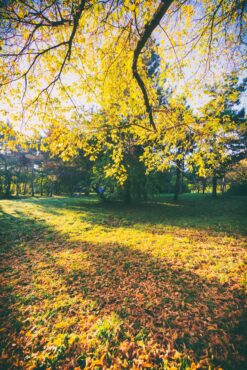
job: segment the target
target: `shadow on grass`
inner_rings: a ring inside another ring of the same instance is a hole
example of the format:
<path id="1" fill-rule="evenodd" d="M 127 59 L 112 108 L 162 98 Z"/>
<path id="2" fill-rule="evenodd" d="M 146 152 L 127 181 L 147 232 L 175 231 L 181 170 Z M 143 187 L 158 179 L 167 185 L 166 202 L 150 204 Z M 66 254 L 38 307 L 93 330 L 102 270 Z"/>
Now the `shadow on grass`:
<path id="1" fill-rule="evenodd" d="M 181 197 L 180 203 L 173 203 L 172 197 L 168 196 L 161 198 L 162 202 L 157 201 L 155 202 L 148 202 L 136 205 L 135 204 L 127 206 L 120 202 L 114 202 L 103 204 L 99 202 L 96 197 L 88 196 L 80 199 L 66 198 L 53 198 L 29 199 L 28 202 L 38 204 L 44 212 L 59 216 L 63 210 L 70 210 L 78 214 L 81 219 L 92 224 L 104 225 L 109 228 L 115 228 L 116 226 L 131 227 L 135 228 L 135 224 L 150 225 L 186 227 L 197 229 L 205 229 L 217 232 L 223 232 L 230 235 L 238 233 L 246 235 L 247 231 L 247 197 L 235 197 L 225 196 L 214 199 L 209 195 L 188 194 Z M 83 211 L 87 215 L 80 216 Z"/>
<path id="2" fill-rule="evenodd" d="M 33 309 L 44 314 L 43 300 L 50 297 L 52 309 L 52 299 L 60 294 L 62 288 L 71 299 L 75 298 L 75 307 L 67 307 L 62 305 L 41 324 L 50 332 L 60 316 L 78 317 L 76 302 L 82 299 L 93 302 L 92 306 L 85 311 L 85 320 L 92 316 L 97 320 L 105 318 L 114 313 L 119 319 L 120 329 L 113 334 L 111 326 L 106 327 L 104 336 L 96 335 L 98 342 L 90 347 L 85 343 L 80 347 L 67 348 L 52 366 L 56 369 L 70 369 L 81 353 L 89 363 L 107 349 L 108 355 L 104 358 L 103 369 L 112 368 L 116 357 L 125 362 L 130 370 L 144 351 L 153 369 L 164 368 L 165 361 L 176 365 L 182 370 L 193 360 L 197 362 L 201 361 L 201 368 L 208 368 L 209 364 L 227 369 L 245 369 L 244 348 L 244 292 L 232 283 L 221 284 L 217 279 L 204 279 L 192 271 L 185 270 L 178 265 L 171 264 L 168 260 L 161 260 L 148 253 L 130 249 L 120 243 L 99 243 L 71 242 L 68 235 L 60 236 L 45 225 L 27 217 L 19 211 L 15 217 L 1 211 L 1 238 L 2 243 L 1 260 L 4 285 L 1 296 L 3 302 L 1 315 L 5 332 L 2 345 L 3 350 L 2 361 L 3 368 L 23 368 L 33 354 L 45 352 L 47 347 L 46 338 L 39 337 L 38 344 L 26 342 L 25 332 L 36 330 L 30 316 L 34 315 Z M 46 292 L 39 295 L 41 287 L 35 288 L 35 275 L 52 275 L 59 283 L 52 288 L 52 293 Z M 92 220 L 101 206 L 95 204 L 83 206 L 91 211 Z M 47 359 L 37 363 L 36 369 L 45 369 L 51 365 Z M 68 330 L 80 334 L 80 330 L 75 322 Z M 174 358 L 175 349 L 182 353 L 182 357 Z M 28 306 L 22 315 L 17 307 Z M 93 326 L 89 323 L 84 330 L 90 332 Z M 71 206 L 76 208 L 81 211 L 83 204 Z M 109 208 L 110 215 L 114 215 L 114 208 Z M 123 344 L 128 345 L 128 350 L 123 351 Z M 53 211 L 53 206 L 45 210 Z M 140 363 L 139 369 L 146 367 Z M 38 267 L 42 261 L 43 268 Z M 84 367 L 82 360 L 79 366 Z M 6 286 L 8 279 L 11 284 Z"/>

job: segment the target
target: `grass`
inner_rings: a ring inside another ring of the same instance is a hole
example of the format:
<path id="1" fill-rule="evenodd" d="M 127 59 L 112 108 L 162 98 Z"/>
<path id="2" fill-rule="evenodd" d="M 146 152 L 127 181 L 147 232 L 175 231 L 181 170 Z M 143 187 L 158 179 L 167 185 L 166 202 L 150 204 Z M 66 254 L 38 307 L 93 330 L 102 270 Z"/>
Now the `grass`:
<path id="1" fill-rule="evenodd" d="M 220 197 L 214 200 L 207 196 L 193 194 L 183 196 L 178 204 L 173 203 L 170 197 L 164 196 L 155 203 L 127 206 L 120 204 L 101 205 L 93 196 L 79 199 L 58 197 L 0 201 L 1 278 L 2 282 L 1 299 L 1 351 L 0 363 L 3 369 L 199 369 L 232 369 L 237 370 L 245 368 L 245 330 L 246 254 L 246 197 Z"/>

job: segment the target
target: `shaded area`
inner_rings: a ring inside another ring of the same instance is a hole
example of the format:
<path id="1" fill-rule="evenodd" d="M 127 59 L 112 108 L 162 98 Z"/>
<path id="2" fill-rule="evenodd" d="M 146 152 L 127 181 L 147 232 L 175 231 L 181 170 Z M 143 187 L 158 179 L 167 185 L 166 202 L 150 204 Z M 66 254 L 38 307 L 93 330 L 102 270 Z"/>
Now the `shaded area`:
<path id="1" fill-rule="evenodd" d="M 158 197 L 156 201 L 127 206 L 120 202 L 113 202 L 106 204 L 99 203 L 97 198 L 92 196 L 84 197 L 80 199 L 66 198 L 44 198 L 30 199 L 26 202 L 37 203 L 45 212 L 59 215 L 61 210 L 70 210 L 80 213 L 86 211 L 85 219 L 94 224 L 104 224 L 109 227 L 124 226 L 130 225 L 132 227 L 136 224 L 149 224 L 169 226 L 188 227 L 197 229 L 209 229 L 212 231 L 229 233 L 230 234 L 240 233 L 246 235 L 247 233 L 247 197 L 236 196 L 238 197 L 224 196 L 213 199 L 211 195 L 185 194 L 178 203 L 174 203 L 172 195 L 166 195 Z M 114 217 L 116 220 L 114 225 Z"/>
<path id="2" fill-rule="evenodd" d="M 38 369 L 51 367 L 57 369 L 68 369 L 78 366 L 82 368 L 148 368 L 161 369 L 167 366 L 184 369 L 195 362 L 201 368 L 206 368 L 210 365 L 222 367 L 226 369 L 244 369 L 245 356 L 244 327 L 244 292 L 238 282 L 230 280 L 222 284 L 215 278 L 204 278 L 195 271 L 182 268 L 180 259 L 157 258 L 150 251 L 128 248 L 121 240 L 117 243 L 107 242 L 90 242 L 81 240 L 71 240 L 69 233 L 61 235 L 43 221 L 29 217 L 17 208 L 12 216 L 1 210 L 1 218 L 0 229 L 3 248 L 1 252 L 1 270 L 3 278 L 3 287 L 1 296 L 3 303 L 1 314 L 4 330 L 2 360 L 3 368 L 26 368 L 32 364 Z M 88 209 L 90 222 L 96 214 L 99 219 L 112 217 L 117 210 L 113 207 L 105 209 L 97 205 L 72 202 L 67 207 L 77 212 L 77 207 Z M 54 216 L 63 217 L 59 212 L 63 206 L 61 200 L 47 203 L 45 212 L 56 212 Z M 110 223 L 109 228 L 119 227 Z M 36 201 L 42 207 L 42 201 Z"/>

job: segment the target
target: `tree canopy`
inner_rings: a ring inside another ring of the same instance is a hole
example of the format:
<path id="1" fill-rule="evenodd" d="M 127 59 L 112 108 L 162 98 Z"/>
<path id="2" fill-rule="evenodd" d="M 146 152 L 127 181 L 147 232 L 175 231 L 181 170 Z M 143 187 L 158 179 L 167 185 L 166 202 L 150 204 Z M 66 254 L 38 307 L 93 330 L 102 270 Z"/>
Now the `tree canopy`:
<path id="1" fill-rule="evenodd" d="M 212 1 L 166 0 L 160 2 L 147 0 L 63 1 L 9 1 L 1 1 L 1 81 L 2 117 L 8 116 L 11 122 L 19 122 L 20 130 L 41 136 L 44 148 L 64 160 L 70 160 L 82 152 L 94 163 L 107 153 L 103 168 L 104 176 L 113 178 L 123 185 L 128 179 L 130 164 L 127 159 L 131 153 L 138 152 L 139 161 L 144 163 L 146 172 L 163 171 L 174 164 L 181 172 L 185 168 L 195 168 L 199 176 L 206 176 L 227 161 L 235 142 L 245 138 L 244 119 L 234 113 L 234 107 L 238 104 L 245 85 L 243 64 L 246 52 L 244 33 L 246 23 L 245 2 L 240 0 L 232 2 L 225 0 Z"/>

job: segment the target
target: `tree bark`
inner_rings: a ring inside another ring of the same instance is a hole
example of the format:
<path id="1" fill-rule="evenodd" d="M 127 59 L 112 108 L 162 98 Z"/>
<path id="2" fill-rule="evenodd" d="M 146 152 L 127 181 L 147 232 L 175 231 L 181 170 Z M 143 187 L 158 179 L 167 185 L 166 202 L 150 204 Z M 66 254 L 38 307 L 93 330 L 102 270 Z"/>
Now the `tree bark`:
<path id="1" fill-rule="evenodd" d="M 11 195 L 11 177 L 9 173 L 7 173 L 6 178 L 6 184 L 5 195 L 8 199 Z"/>
<path id="2" fill-rule="evenodd" d="M 223 195 L 226 189 L 226 186 L 225 177 L 223 177 L 221 181 L 221 191 Z"/>
<path id="3" fill-rule="evenodd" d="M 217 177 L 218 176 L 214 175 L 212 181 L 212 196 L 215 197 L 217 196 Z"/>
<path id="4" fill-rule="evenodd" d="M 54 183 L 50 184 L 49 191 L 49 197 L 52 197 L 53 195 L 53 184 Z"/>
<path id="5" fill-rule="evenodd" d="M 205 193 L 205 192 L 207 184 L 207 180 L 208 179 L 204 178 L 202 180 L 202 191 L 204 195 Z"/>
<path id="6" fill-rule="evenodd" d="M 124 202 L 125 204 L 129 204 L 131 201 L 130 185 L 129 179 L 127 179 L 124 185 Z"/>
<path id="7" fill-rule="evenodd" d="M 43 178 L 41 178 L 40 189 L 40 196 L 43 196 Z"/>
<path id="8" fill-rule="evenodd" d="M 181 187 L 182 173 L 180 165 L 181 165 L 180 161 L 177 161 L 176 174 L 176 179 L 174 195 L 174 201 L 177 202 L 179 197 L 179 195 L 181 191 Z"/>
<path id="9" fill-rule="evenodd" d="M 133 75 L 137 82 L 142 92 L 146 109 L 149 119 L 150 124 L 155 131 L 156 128 L 153 116 L 152 107 L 148 95 L 146 87 L 142 78 L 138 71 L 138 59 L 146 43 L 150 37 L 155 28 L 157 27 L 173 1 L 174 0 L 167 0 L 160 3 L 158 8 L 154 14 L 151 20 L 145 25 L 144 30 L 140 38 L 134 51 L 134 55 L 132 65 L 132 69 Z"/>
<path id="10" fill-rule="evenodd" d="M 35 195 L 34 188 L 34 163 L 32 163 L 32 167 L 31 178 L 31 196 L 33 197 Z"/>
<path id="11" fill-rule="evenodd" d="M 10 197 L 11 193 L 11 175 L 8 169 L 7 163 L 5 163 L 5 179 L 6 183 L 5 190 L 5 197 L 8 198 Z"/>
<path id="12" fill-rule="evenodd" d="M 19 183 L 17 180 L 16 187 L 16 197 L 19 197 L 20 187 Z"/>

